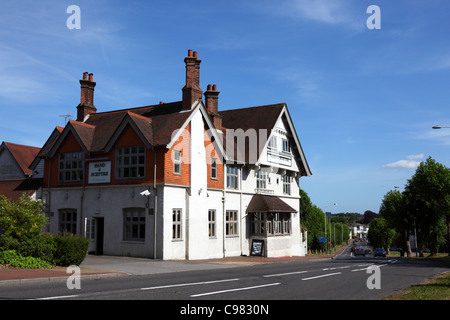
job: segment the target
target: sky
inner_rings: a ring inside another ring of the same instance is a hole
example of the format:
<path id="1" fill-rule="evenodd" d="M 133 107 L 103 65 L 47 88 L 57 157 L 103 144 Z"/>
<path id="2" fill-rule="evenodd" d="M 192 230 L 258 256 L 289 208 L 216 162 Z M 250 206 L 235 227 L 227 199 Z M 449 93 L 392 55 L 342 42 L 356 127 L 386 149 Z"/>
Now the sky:
<path id="1" fill-rule="evenodd" d="M 65 114 L 76 120 L 76 107 L 80 100 L 80 80 L 84 72 L 93 73 L 96 83 L 94 103 L 99 112 L 180 100 L 185 78 L 184 58 L 188 49 L 196 50 L 201 61 L 200 83 L 204 92 L 208 84 L 216 84 L 219 91 L 219 110 L 223 110 L 286 102 L 313 176 L 300 178 L 300 186 L 317 206 L 332 213 L 378 211 L 384 195 L 397 186 L 401 192 L 418 165 L 429 156 L 450 168 L 450 129 L 432 130 L 433 125 L 450 126 L 450 0 L 306 0 L 173 1 L 59 0 L 3 0 L 0 17 L 0 140 L 41 147 L 56 126 L 65 126 Z M 380 11 L 367 10 L 374 4 Z M 71 5 L 76 5 L 79 11 L 73 11 Z"/>

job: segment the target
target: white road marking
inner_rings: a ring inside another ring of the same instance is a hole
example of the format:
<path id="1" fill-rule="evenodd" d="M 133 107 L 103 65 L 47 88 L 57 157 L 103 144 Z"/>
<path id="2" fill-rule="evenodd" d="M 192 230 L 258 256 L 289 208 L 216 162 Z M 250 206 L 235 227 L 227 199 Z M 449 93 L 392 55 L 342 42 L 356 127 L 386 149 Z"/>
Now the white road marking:
<path id="1" fill-rule="evenodd" d="M 317 276 L 306 278 L 301 279 L 304 281 L 306 280 L 309 280 L 325 277 L 341 274 L 343 273 L 339 272 L 336 272 L 338 273 L 333 273 Z"/>
<path id="2" fill-rule="evenodd" d="M 50 297 L 36 298 L 31 300 L 49 300 L 60 299 L 71 298 L 78 297 L 78 295 L 68 295 L 66 296 L 56 296 Z"/>
<path id="3" fill-rule="evenodd" d="M 191 283 L 177 284 L 171 285 L 157 286 L 153 287 L 141 288 L 141 290 L 151 290 L 168 288 L 185 286 L 189 286 L 200 285 L 217 283 L 234 281 L 238 281 L 239 279 L 237 278 L 235 279 L 230 279 L 220 280 L 210 281 Z"/>
<path id="4" fill-rule="evenodd" d="M 262 277 L 268 277 L 283 276 L 287 275 L 300 274 L 309 272 L 307 271 L 298 271 L 296 272 L 283 273 L 277 274 L 265 275 Z"/>
<path id="5" fill-rule="evenodd" d="M 211 295 L 224 293 L 237 291 L 250 290 L 265 287 L 278 285 L 281 283 L 270 283 L 272 284 L 267 284 L 263 285 L 248 287 L 239 288 L 223 290 L 211 292 L 204 293 L 192 295 L 189 297 L 197 297 Z"/>

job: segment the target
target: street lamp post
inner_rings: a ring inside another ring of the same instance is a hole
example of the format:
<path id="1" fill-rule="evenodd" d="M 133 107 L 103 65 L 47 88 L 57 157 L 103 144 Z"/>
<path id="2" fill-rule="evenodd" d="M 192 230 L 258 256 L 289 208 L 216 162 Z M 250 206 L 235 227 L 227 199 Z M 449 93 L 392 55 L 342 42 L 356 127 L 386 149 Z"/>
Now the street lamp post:
<path id="1" fill-rule="evenodd" d="M 327 237 L 326 232 L 327 234 L 326 229 L 326 208 L 337 205 L 337 203 L 334 203 L 330 205 L 324 207 L 325 221 L 325 236 L 326 247 L 327 249 L 327 244 L 326 235 Z M 331 240 L 331 229 L 330 231 L 330 242 Z M 330 245 L 330 249 L 331 251 L 331 247 Z"/>

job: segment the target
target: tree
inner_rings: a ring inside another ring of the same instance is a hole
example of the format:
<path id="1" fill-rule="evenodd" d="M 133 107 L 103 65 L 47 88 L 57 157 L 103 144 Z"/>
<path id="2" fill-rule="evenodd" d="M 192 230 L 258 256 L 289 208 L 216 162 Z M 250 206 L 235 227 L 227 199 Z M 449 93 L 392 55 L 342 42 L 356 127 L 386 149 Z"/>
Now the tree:
<path id="1" fill-rule="evenodd" d="M 363 216 L 363 224 L 370 224 L 373 219 L 379 216 L 378 215 L 378 214 L 369 210 L 366 210 Z"/>
<path id="2" fill-rule="evenodd" d="M 34 201 L 25 193 L 15 202 L 2 195 L 0 197 L 0 223 L 2 223 L 2 228 L 3 236 L 7 236 L 16 239 L 20 239 L 25 237 L 30 238 L 40 235 L 41 231 L 47 220 L 43 213 L 43 205 L 41 201 Z"/>
<path id="3" fill-rule="evenodd" d="M 445 241 L 444 235 L 447 228 L 447 245 L 450 246 L 449 236 L 450 226 L 450 169 L 439 163 L 430 157 L 425 162 L 421 162 L 412 178 L 408 182 L 404 192 L 406 208 L 409 221 L 415 225 L 420 245 L 419 250 L 421 255 L 423 255 L 421 249 L 423 245 L 429 246 L 432 255 L 436 255 L 439 248 Z"/>
<path id="4" fill-rule="evenodd" d="M 408 218 L 404 197 L 400 191 L 396 190 L 392 191 L 391 189 L 384 197 L 379 211 L 380 217 L 385 218 L 391 228 L 393 228 L 397 231 L 397 235 L 399 240 L 401 239 L 404 244 L 403 248 L 406 252 L 408 257 L 412 255 L 410 243 L 409 238 L 410 232 L 413 227 L 413 225 Z"/>
<path id="5" fill-rule="evenodd" d="M 386 219 L 382 218 L 376 218 L 372 220 L 368 233 L 369 240 L 374 247 L 384 247 L 388 255 L 389 253 L 389 248 L 391 243 L 395 236 L 395 230 L 389 226 L 389 224 Z"/>

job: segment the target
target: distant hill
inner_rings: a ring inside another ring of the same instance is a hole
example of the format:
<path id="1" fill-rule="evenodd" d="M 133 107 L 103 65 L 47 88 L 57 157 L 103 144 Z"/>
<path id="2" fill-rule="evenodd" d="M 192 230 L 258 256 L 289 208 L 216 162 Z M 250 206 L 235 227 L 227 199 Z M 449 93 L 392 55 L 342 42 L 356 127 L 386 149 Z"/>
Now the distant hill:
<path id="1" fill-rule="evenodd" d="M 363 215 L 359 213 L 353 213 L 349 212 L 343 213 L 339 213 L 335 214 L 327 213 L 327 216 L 331 217 L 333 222 L 337 222 L 349 224 L 355 224 L 353 223 L 362 224 L 366 224 L 364 225 L 370 224 L 370 223 L 374 218 L 378 217 L 378 214 L 369 210 L 367 210 Z"/>

